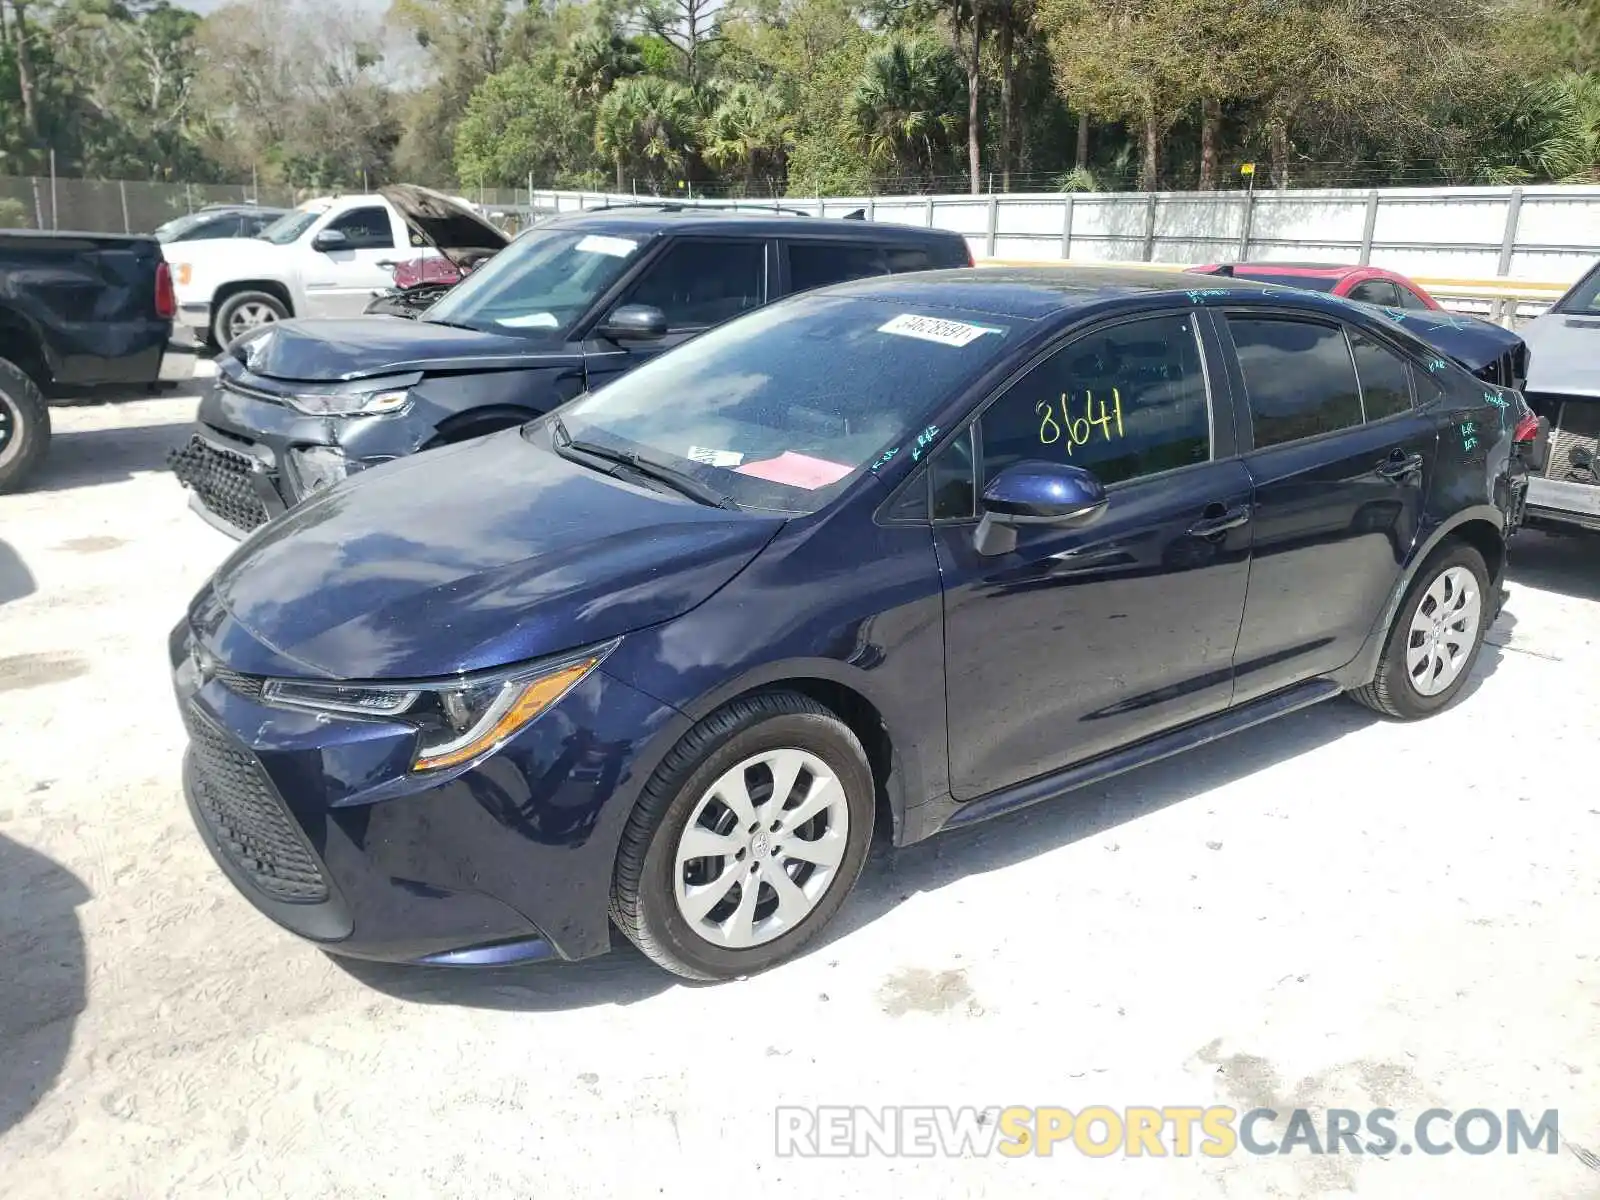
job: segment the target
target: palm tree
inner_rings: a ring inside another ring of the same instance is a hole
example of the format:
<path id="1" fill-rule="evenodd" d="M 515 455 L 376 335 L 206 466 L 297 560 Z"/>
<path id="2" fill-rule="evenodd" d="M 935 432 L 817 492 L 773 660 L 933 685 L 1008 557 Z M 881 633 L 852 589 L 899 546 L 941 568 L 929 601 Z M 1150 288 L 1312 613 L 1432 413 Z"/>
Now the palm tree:
<path id="1" fill-rule="evenodd" d="M 644 64 L 633 42 L 602 21 L 574 40 L 563 71 L 564 83 L 574 95 L 597 101 L 610 91 L 620 80 L 644 72 Z"/>
<path id="2" fill-rule="evenodd" d="M 895 37 L 869 57 L 850 104 L 851 122 L 865 154 L 876 167 L 891 165 L 903 175 L 919 174 L 931 187 L 942 163 L 947 163 L 963 124 L 964 84 L 961 67 L 950 48 L 931 39 Z"/>
<path id="3" fill-rule="evenodd" d="M 630 166 L 657 186 L 683 165 L 695 135 L 696 105 L 692 92 L 680 84 L 654 76 L 640 75 L 622 79 L 601 101 L 596 114 L 595 144 L 598 151 L 611 159 L 615 166 L 617 191 L 625 190 L 625 171 Z"/>
<path id="4" fill-rule="evenodd" d="M 792 142 L 792 118 L 771 90 L 740 81 L 722 91 L 701 130 L 702 153 L 707 163 L 719 170 L 739 172 L 744 182 L 746 196 L 752 192 L 757 173 L 764 165 L 775 175 L 782 170 L 785 156 Z"/>

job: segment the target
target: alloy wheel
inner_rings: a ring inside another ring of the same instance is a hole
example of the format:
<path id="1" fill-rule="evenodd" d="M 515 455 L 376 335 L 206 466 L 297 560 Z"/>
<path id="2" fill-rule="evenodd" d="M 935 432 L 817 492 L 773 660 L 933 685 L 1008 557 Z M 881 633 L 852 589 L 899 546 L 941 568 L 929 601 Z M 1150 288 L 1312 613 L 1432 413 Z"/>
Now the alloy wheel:
<path id="1" fill-rule="evenodd" d="M 1435 696 L 1449 688 L 1461 673 L 1474 648 L 1482 618 L 1482 605 L 1477 582 L 1472 573 L 1462 566 L 1452 566 L 1443 571 L 1426 590 L 1413 615 L 1405 651 L 1407 674 L 1414 689 L 1422 696 Z"/>
<path id="2" fill-rule="evenodd" d="M 736 950 L 759 946 L 795 929 L 817 906 L 837 876 L 849 841 L 849 809 L 844 789 L 833 771 L 819 757 L 799 749 L 779 748 L 749 757 L 722 774 L 699 799 L 677 843 L 673 867 L 674 895 L 681 916 L 698 936 L 717 946 Z"/>
<path id="3" fill-rule="evenodd" d="M 277 311 L 271 306 L 262 302 L 252 301 L 241 305 L 229 315 L 228 330 L 231 339 L 236 338 L 263 325 L 274 323 L 279 319 Z"/>

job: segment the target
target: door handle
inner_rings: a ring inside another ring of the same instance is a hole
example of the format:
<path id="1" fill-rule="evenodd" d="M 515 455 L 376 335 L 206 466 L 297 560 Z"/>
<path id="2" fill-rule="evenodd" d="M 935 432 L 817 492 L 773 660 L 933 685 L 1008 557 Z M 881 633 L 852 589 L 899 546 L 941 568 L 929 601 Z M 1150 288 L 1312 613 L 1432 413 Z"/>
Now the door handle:
<path id="1" fill-rule="evenodd" d="M 1251 508 L 1247 504 L 1229 509 L 1217 502 L 1207 506 L 1200 520 L 1189 528 L 1188 535 L 1199 538 L 1210 538 L 1247 524 L 1251 518 Z"/>
<path id="2" fill-rule="evenodd" d="M 1376 472 L 1384 478 L 1397 481 L 1420 470 L 1424 462 L 1423 456 L 1418 453 L 1407 454 L 1397 450 L 1376 466 Z"/>

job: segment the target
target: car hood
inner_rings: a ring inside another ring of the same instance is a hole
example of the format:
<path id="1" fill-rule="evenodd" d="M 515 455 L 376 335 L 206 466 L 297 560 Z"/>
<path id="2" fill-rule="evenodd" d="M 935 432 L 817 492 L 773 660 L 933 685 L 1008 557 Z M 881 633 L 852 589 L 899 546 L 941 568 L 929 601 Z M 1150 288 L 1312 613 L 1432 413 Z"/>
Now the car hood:
<path id="1" fill-rule="evenodd" d="M 1405 310 L 1383 309 L 1384 313 L 1443 354 L 1475 373 L 1491 366 L 1508 353 L 1515 355 L 1525 343 L 1521 335 L 1483 318 L 1441 310 Z"/>
<path id="2" fill-rule="evenodd" d="M 509 241 L 507 235 L 457 200 L 436 191 L 416 185 L 392 185 L 381 189 L 379 193 L 396 208 L 410 227 L 459 268 L 503 248 Z"/>
<path id="3" fill-rule="evenodd" d="M 1530 348 L 1532 357 L 1529 368 L 1528 391 L 1552 394 L 1600 397 L 1600 317 L 1573 313 L 1547 313 L 1524 327 L 1522 333 Z"/>
<path id="4" fill-rule="evenodd" d="M 218 571 L 208 594 L 261 648 L 253 650 L 236 638 L 214 646 L 227 666 L 246 673 L 271 674 L 292 661 L 301 672 L 357 680 L 430 678 L 506 665 L 599 642 L 672 619 L 703 602 L 740 572 L 783 526 L 783 520 L 710 507 L 618 481 L 562 458 L 512 430 L 401 460 L 354 477 L 259 530 Z"/>
<path id="5" fill-rule="evenodd" d="M 291 320 L 270 325 L 234 344 L 227 353 L 256 375 L 295 381 L 335 382 L 416 371 L 479 371 L 517 368 L 571 360 L 579 356 L 564 349 L 560 336 L 529 331 L 526 336 L 499 334 L 383 315 L 348 318 Z"/>

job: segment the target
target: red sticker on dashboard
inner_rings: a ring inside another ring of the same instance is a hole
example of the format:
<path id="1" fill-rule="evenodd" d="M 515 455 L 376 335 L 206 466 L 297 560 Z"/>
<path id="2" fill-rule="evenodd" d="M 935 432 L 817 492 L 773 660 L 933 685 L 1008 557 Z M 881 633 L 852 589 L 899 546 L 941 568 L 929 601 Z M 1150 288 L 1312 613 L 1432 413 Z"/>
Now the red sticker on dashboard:
<path id="1" fill-rule="evenodd" d="M 774 458 L 750 462 L 736 468 L 736 472 L 782 484 L 812 490 L 827 486 L 849 475 L 852 467 L 794 452 L 787 451 Z"/>

